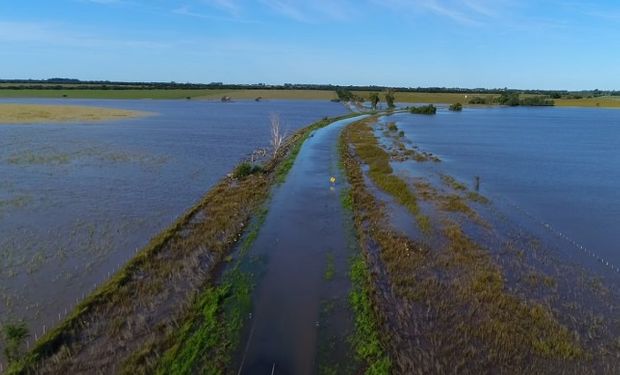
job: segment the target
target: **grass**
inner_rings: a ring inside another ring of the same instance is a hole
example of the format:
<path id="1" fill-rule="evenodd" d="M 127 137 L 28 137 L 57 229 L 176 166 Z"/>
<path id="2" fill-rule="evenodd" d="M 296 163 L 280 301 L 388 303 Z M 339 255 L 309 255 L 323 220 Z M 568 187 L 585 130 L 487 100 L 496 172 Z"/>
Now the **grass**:
<path id="1" fill-rule="evenodd" d="M 109 120 L 114 120 L 138 117 L 149 115 L 151 113 L 136 111 L 86 106 L 52 105 L 11 104 L 0 104 L 0 124 L 21 124 L 38 123 L 61 122 L 89 122 Z"/>
<path id="2" fill-rule="evenodd" d="M 325 119 L 297 132 L 286 140 L 279 154 L 263 166 L 263 172 L 249 175 L 242 179 L 224 178 L 199 202 L 173 224 L 157 236 L 119 271 L 76 306 L 66 319 L 36 342 L 33 349 L 18 363 L 13 364 L 8 373 L 14 374 L 35 371 L 59 372 L 61 367 L 77 370 L 83 366 L 97 366 L 104 372 L 123 363 L 126 371 L 134 374 L 151 373 L 155 369 L 162 354 L 180 341 L 177 353 L 184 358 L 193 357 L 197 345 L 205 348 L 204 336 L 175 336 L 176 328 L 191 320 L 193 329 L 211 323 L 213 304 L 217 302 L 221 307 L 217 311 L 232 314 L 225 319 L 236 317 L 234 312 L 243 309 L 244 278 L 224 279 L 220 286 L 210 284 L 213 270 L 225 260 L 245 230 L 250 219 L 261 212 L 260 208 L 268 198 L 272 185 L 284 179 L 302 143 L 314 129 L 328 124 L 335 120 Z M 226 341 L 230 343 L 229 334 L 238 328 L 223 324 Z M 257 234 L 251 231 L 244 241 L 253 241 Z M 117 318 L 122 315 L 126 321 L 119 327 Z M 168 355 L 172 369 L 175 356 Z M 231 294 L 237 296 L 232 299 L 221 298 Z"/>
<path id="3" fill-rule="evenodd" d="M 454 177 L 444 174 L 442 174 L 441 177 L 442 182 L 453 189 L 459 191 L 466 191 L 467 187 L 462 183 L 457 181 Z"/>
<path id="4" fill-rule="evenodd" d="M 364 373 L 374 375 L 387 374 L 391 374 L 391 361 L 383 348 L 379 335 L 380 330 L 379 325 L 375 316 L 370 296 L 371 286 L 371 280 L 369 272 L 365 262 L 361 256 L 357 256 L 352 260 L 350 274 L 352 285 L 352 289 L 350 295 L 350 300 L 355 318 L 355 328 L 352 339 L 353 347 L 358 358 L 368 365 Z"/>
<path id="5" fill-rule="evenodd" d="M 374 183 L 382 190 L 394 197 L 395 200 L 406 208 L 417 218 L 423 218 L 419 215 L 419 209 L 415 195 L 404 180 L 393 174 L 393 170 L 390 164 L 390 156 L 380 145 L 376 137 L 374 136 L 372 127 L 377 121 L 376 117 L 372 117 L 349 126 L 346 131 L 350 144 L 354 145 L 357 154 L 365 164 L 369 166 L 369 176 Z M 423 226 L 426 227 L 427 222 L 423 221 Z"/>
<path id="6" fill-rule="evenodd" d="M 159 362 L 156 369 L 156 374 L 193 374 L 197 372 L 212 374 L 222 373 L 229 364 L 234 350 L 238 345 L 240 338 L 240 333 L 246 317 L 251 310 L 251 296 L 253 285 L 251 276 L 241 270 L 239 262 L 225 273 L 221 282 L 216 286 L 207 287 L 197 298 L 191 316 L 185 320 L 180 330 L 176 331 L 168 340 L 174 343 L 165 353 Z M 263 210 L 242 244 L 240 250 L 242 257 L 247 253 L 257 237 L 260 229 L 265 220 L 267 211 Z M 131 366 L 124 369 L 129 373 Z"/>
<path id="7" fill-rule="evenodd" d="M 351 190 L 350 188 L 343 188 L 340 192 L 340 197 L 341 203 L 344 209 L 348 211 L 352 211 L 353 207 L 353 204 Z"/>
<path id="8" fill-rule="evenodd" d="M 388 223 L 386 212 L 366 186 L 362 164 L 368 164 L 369 177 L 377 157 L 382 160 L 381 153 L 376 150 L 369 152 L 366 146 L 373 141 L 359 135 L 367 132 L 368 124 L 357 123 L 346 128 L 341 139 L 345 169 L 350 182 L 356 229 L 366 256 L 366 268 L 374 270 L 369 282 L 373 288 L 371 304 L 385 322 L 379 329 L 386 333 L 389 352 L 395 372 L 404 373 L 440 372 L 442 368 L 458 369 L 462 372 L 487 372 L 494 368 L 499 372 L 517 373 L 537 369 L 548 369 L 558 363 L 571 363 L 588 358 L 577 335 L 560 323 L 550 306 L 515 294 L 506 285 L 502 271 L 488 252 L 466 236 L 458 224 L 450 221 L 442 222 L 440 230 L 446 246 L 430 249 L 394 232 Z M 437 205 L 441 211 L 449 212 L 454 208 L 470 210 L 460 197 L 459 201 L 447 206 Z M 410 342 L 414 336 L 421 344 L 411 346 L 401 344 Z M 389 331 L 382 327 L 409 327 Z M 443 199 L 439 194 L 434 198 L 431 193 L 429 199 Z M 550 285 L 551 281 L 542 280 L 545 285 Z"/>
<path id="9" fill-rule="evenodd" d="M 556 106 L 581 107 L 591 107 L 612 108 L 616 108 L 620 107 L 620 97 L 612 96 L 614 97 L 582 98 L 584 99 L 554 99 Z"/>

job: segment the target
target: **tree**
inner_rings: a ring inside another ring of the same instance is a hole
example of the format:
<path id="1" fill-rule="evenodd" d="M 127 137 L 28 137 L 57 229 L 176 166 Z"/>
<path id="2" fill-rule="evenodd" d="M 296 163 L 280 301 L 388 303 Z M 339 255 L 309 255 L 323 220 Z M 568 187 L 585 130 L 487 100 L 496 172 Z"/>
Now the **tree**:
<path id="1" fill-rule="evenodd" d="M 271 123 L 271 144 L 273 153 L 273 157 L 275 157 L 280 149 L 282 145 L 285 138 L 285 135 L 282 129 L 279 115 L 273 114 L 270 119 Z"/>
<path id="2" fill-rule="evenodd" d="M 519 95 L 518 93 L 515 93 L 503 92 L 498 99 L 498 103 L 501 105 L 513 106 L 517 106 L 520 104 Z"/>
<path id="3" fill-rule="evenodd" d="M 369 99 L 373 110 L 376 110 L 378 105 L 380 101 L 380 98 L 379 93 L 373 92 L 374 93 L 370 93 Z"/>
<path id="4" fill-rule="evenodd" d="M 395 99 L 395 95 L 393 90 L 392 89 L 388 89 L 385 93 L 385 98 L 388 108 L 393 108 L 396 106 L 394 105 Z"/>
<path id="5" fill-rule="evenodd" d="M 354 95 L 348 90 L 342 88 L 338 88 L 336 91 L 336 93 L 338 97 L 338 99 L 344 102 L 348 102 L 354 99 Z"/>

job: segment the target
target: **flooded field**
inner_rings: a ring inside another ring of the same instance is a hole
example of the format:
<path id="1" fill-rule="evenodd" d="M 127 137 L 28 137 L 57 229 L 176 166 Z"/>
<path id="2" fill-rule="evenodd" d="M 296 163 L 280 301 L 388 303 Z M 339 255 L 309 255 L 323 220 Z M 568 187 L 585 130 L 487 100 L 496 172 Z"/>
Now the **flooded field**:
<path id="1" fill-rule="evenodd" d="M 291 132 L 325 116 L 339 115 L 348 111 L 340 104 L 316 101 L 241 101 L 229 103 L 201 101 L 103 100 L 24 100 L 2 100 L 10 103 L 83 105 L 152 112 L 158 115 L 142 118 L 81 124 L 0 125 L 0 321 L 23 319 L 28 323 L 32 340 L 51 327 L 84 296 L 125 262 L 152 237 L 192 205 L 238 162 L 257 148 L 267 146 L 269 142 L 269 115 L 278 113 L 286 129 Z"/>
<path id="2" fill-rule="evenodd" d="M 559 108 L 485 108 L 481 109 L 466 109 L 460 113 L 439 109 L 437 116 L 414 116 L 407 114 L 392 116 L 388 121 L 394 121 L 420 149 L 434 152 L 443 161 L 437 165 L 423 165 L 409 171 L 422 176 L 425 170 L 437 169 L 463 182 L 469 187 L 474 187 L 476 176 L 480 178 L 480 192 L 505 207 L 505 211 L 533 229 L 538 228 L 560 239 L 566 255 L 580 260 L 584 254 L 598 259 L 607 271 L 620 271 L 620 257 L 617 242 L 620 231 L 620 196 L 617 191 L 620 181 L 620 111 L 599 109 Z"/>
<path id="3" fill-rule="evenodd" d="M 606 258 L 575 240 L 576 235 L 560 230 L 559 226 L 529 210 L 525 203 L 494 189 L 490 181 L 484 190 L 478 182 L 492 180 L 462 167 L 454 168 L 457 159 L 430 142 L 417 142 L 416 131 L 424 122 L 427 130 L 432 126 L 437 144 L 449 137 L 451 141 L 444 150 L 454 147 L 463 154 L 467 154 L 468 129 L 453 130 L 461 136 L 445 136 L 453 124 L 436 122 L 442 114 L 435 117 L 401 113 L 358 123 L 345 130 L 344 139 L 352 145 L 345 156 L 345 165 L 353 186 L 357 228 L 369 267 L 373 272 L 377 309 L 388 337 L 385 341 L 395 373 L 426 373 L 454 369 L 460 373 L 508 372 L 515 373 L 618 373 L 619 294 L 620 276 L 611 256 Z M 476 162 L 485 165 L 502 162 L 497 168 L 510 171 L 510 163 L 484 151 L 470 147 L 488 158 Z M 496 121 L 511 122 L 509 110 Z M 452 118 L 465 114 L 445 114 L 445 119 Z M 520 189 L 519 181 L 513 181 L 514 189 Z M 555 193 L 562 181 L 554 181 Z M 516 152 L 511 161 L 516 161 L 520 155 Z M 572 199 L 584 199 L 576 194 Z M 460 177 L 472 173 L 471 178 Z"/>

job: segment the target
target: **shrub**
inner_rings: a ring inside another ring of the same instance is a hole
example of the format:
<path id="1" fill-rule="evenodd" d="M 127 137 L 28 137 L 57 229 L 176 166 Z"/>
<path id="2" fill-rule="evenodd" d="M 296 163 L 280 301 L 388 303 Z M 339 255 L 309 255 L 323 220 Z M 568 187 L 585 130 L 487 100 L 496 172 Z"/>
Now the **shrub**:
<path id="1" fill-rule="evenodd" d="M 463 107 L 463 105 L 462 104 L 457 102 L 449 106 L 449 110 L 452 111 L 462 111 Z"/>
<path id="2" fill-rule="evenodd" d="M 517 106 L 520 105 L 519 94 L 517 93 L 513 93 L 503 92 L 497 100 L 497 103 L 501 105 L 513 106 Z"/>
<path id="3" fill-rule="evenodd" d="M 479 97 L 477 96 L 470 99 L 469 104 L 480 105 L 484 105 L 489 104 L 488 100 L 482 97 Z"/>
<path id="4" fill-rule="evenodd" d="M 437 108 L 432 104 L 416 107 L 411 107 L 410 112 L 413 114 L 417 114 L 432 115 L 436 114 Z"/>
<path id="5" fill-rule="evenodd" d="M 247 162 L 243 162 L 236 167 L 233 173 L 233 177 L 237 179 L 242 179 L 250 175 L 261 172 L 263 170 L 261 166 Z"/>
<path id="6" fill-rule="evenodd" d="M 7 324 L 2 327 L 2 331 L 4 340 L 5 347 L 4 351 L 8 363 L 16 362 L 20 360 L 22 353 L 23 340 L 29 336 L 27 327 L 24 322 L 13 324 Z"/>

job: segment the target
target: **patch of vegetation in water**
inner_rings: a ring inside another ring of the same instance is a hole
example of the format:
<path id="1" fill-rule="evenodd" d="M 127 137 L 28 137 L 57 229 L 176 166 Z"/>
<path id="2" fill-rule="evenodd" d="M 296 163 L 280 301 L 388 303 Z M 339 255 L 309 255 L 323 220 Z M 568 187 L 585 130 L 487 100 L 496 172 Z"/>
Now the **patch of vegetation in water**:
<path id="1" fill-rule="evenodd" d="M 448 109 L 451 111 L 455 112 L 459 112 L 463 110 L 463 106 L 460 102 L 456 102 L 458 103 L 451 104 Z"/>
<path id="2" fill-rule="evenodd" d="M 390 374 L 391 368 L 392 367 L 390 358 L 386 354 L 379 337 L 379 326 L 374 313 L 370 296 L 370 277 L 368 269 L 362 257 L 358 256 L 352 260 L 350 274 L 352 285 L 352 290 L 350 294 L 350 299 L 355 317 L 355 329 L 352 341 L 357 356 L 367 364 L 365 374 Z"/>
<path id="3" fill-rule="evenodd" d="M 417 214 L 419 210 L 415 196 L 408 187 L 405 181 L 393 174 L 393 170 L 390 164 L 390 155 L 382 149 L 372 131 L 371 126 L 376 122 L 376 118 L 372 118 L 353 124 L 348 128 L 352 143 L 356 150 L 357 154 L 369 167 L 369 176 L 378 187 L 388 193 L 394 196 L 396 200 L 414 214 Z"/>
<path id="4" fill-rule="evenodd" d="M 441 177 L 442 182 L 453 189 L 459 191 L 466 191 L 467 187 L 463 184 L 457 181 L 454 177 L 444 174 L 442 174 Z"/>
<path id="5" fill-rule="evenodd" d="M 419 106 L 415 106 L 410 108 L 410 113 L 414 114 L 431 115 L 435 115 L 437 111 L 437 108 L 432 104 L 427 104 L 429 105 Z"/>
<path id="6" fill-rule="evenodd" d="M 490 254 L 465 235 L 459 225 L 450 221 L 441 223 L 441 231 L 447 243 L 445 248 L 428 249 L 394 233 L 385 219 L 386 214 L 366 187 L 360 163 L 373 160 L 362 157 L 356 144 L 360 138 L 354 125 L 346 129 L 342 138 L 342 149 L 348 152 L 347 160 L 344 164 L 352 186 L 354 211 L 358 233 L 368 254 L 374 246 L 378 249 L 380 259 L 368 260 L 373 266 L 373 279 L 386 280 L 393 293 L 385 290 L 385 295 L 396 296 L 398 303 L 385 296 L 370 302 L 375 303 L 388 301 L 386 305 L 375 306 L 375 311 L 392 308 L 391 304 L 398 304 L 397 311 L 384 314 L 392 320 L 387 326 L 410 327 L 407 323 L 414 319 L 418 322 L 408 332 L 390 332 L 390 340 L 408 340 L 414 335 L 428 346 L 418 347 L 424 354 L 399 347 L 390 347 L 390 354 L 397 372 L 409 373 L 421 368 L 436 368 L 446 360 L 454 362 L 454 350 L 464 354 L 452 365 L 464 371 L 471 371 L 495 369 L 516 372 L 520 369 L 545 368 L 551 363 L 583 360 L 587 355 L 575 333 L 560 323 L 553 310 L 545 304 L 515 294 L 505 283 L 501 268 L 494 261 Z M 428 194 L 428 199 L 444 199 L 436 191 Z M 457 207 L 467 206 L 460 196 Z M 447 211 L 451 208 L 438 206 Z"/>

